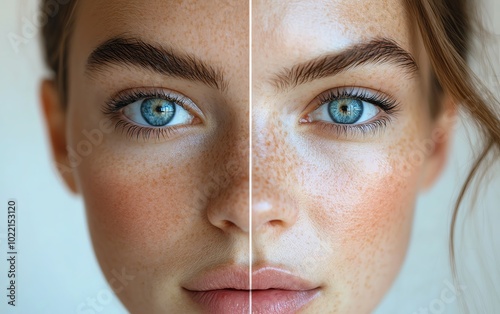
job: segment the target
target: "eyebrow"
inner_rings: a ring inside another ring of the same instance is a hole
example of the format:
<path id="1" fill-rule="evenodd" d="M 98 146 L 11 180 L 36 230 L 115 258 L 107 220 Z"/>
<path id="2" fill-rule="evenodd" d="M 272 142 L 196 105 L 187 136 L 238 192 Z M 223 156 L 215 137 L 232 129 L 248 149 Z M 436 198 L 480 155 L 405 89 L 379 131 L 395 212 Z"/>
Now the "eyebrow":
<path id="1" fill-rule="evenodd" d="M 356 44 L 339 53 L 327 54 L 302 63 L 297 64 L 290 68 L 286 69 L 275 75 L 271 82 L 278 90 L 282 90 L 319 79 L 329 77 L 356 67 L 366 64 L 377 64 L 386 63 L 393 64 L 405 70 L 408 74 L 413 75 L 418 71 L 418 66 L 411 54 L 399 46 L 395 41 L 385 38 L 377 38 L 367 42 Z"/>
<path id="2" fill-rule="evenodd" d="M 107 66 L 112 65 L 130 65 L 148 69 L 163 75 L 200 82 L 223 91 L 227 88 L 227 83 L 224 78 L 223 71 L 219 69 L 214 68 L 205 62 L 190 54 L 174 51 L 173 49 L 154 45 L 135 38 L 115 37 L 98 46 L 89 56 L 87 60 L 86 67 L 86 72 L 97 72 Z"/>

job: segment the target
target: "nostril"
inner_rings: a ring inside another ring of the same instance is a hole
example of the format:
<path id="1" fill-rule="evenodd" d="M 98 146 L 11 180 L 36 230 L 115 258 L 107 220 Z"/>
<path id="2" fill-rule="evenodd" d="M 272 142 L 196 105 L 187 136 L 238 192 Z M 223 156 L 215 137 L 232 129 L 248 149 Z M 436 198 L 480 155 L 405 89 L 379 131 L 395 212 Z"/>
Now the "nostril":
<path id="1" fill-rule="evenodd" d="M 274 219 L 276 220 L 272 220 L 268 222 L 270 226 L 275 227 L 283 225 L 283 221 L 282 220 Z"/>
<path id="2" fill-rule="evenodd" d="M 228 220 L 224 220 L 220 223 L 222 223 L 222 227 L 225 229 L 236 227 L 237 227 L 234 223 Z"/>
<path id="3" fill-rule="evenodd" d="M 233 222 L 229 220 L 221 220 L 216 224 L 212 224 L 216 227 L 224 231 L 225 232 L 235 232 L 239 230 L 243 231 L 244 232 L 248 232 L 248 228 L 246 225 L 242 224 L 240 225 Z"/>

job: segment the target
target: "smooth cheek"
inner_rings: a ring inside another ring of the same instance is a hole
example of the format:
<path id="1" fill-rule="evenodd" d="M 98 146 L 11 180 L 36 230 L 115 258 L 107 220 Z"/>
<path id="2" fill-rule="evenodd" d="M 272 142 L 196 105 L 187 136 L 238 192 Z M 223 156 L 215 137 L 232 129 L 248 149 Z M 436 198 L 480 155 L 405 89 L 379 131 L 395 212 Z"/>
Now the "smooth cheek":
<path id="1" fill-rule="evenodd" d="M 197 169 L 191 160 L 176 164 L 168 158 L 151 157 L 146 148 L 125 154 L 107 149 L 108 144 L 106 141 L 87 157 L 79 168 L 77 175 L 85 201 L 88 223 L 95 251 L 102 269 L 108 280 L 113 278 L 113 270 L 125 269 L 126 273 L 135 276 L 134 280 L 118 295 L 129 309 L 138 312 L 145 310 L 152 313 L 160 308 L 172 310 L 179 301 L 177 281 L 187 269 L 185 264 L 187 260 L 197 260 L 196 252 L 202 252 L 202 233 L 207 234 L 207 226 L 200 217 L 203 213 L 193 202 L 192 194 L 186 191 L 195 191 L 197 182 L 202 180 L 191 172 Z"/>
<path id="2" fill-rule="evenodd" d="M 80 178 L 88 212 L 89 222 L 94 231 L 99 234 L 112 234 L 114 245 L 124 245 L 124 249 L 131 251 L 138 249 L 144 254 L 149 256 L 166 242 L 176 242 L 184 221 L 192 214 L 188 211 L 181 209 L 178 204 L 186 204 L 186 182 L 177 179 L 186 175 L 182 168 L 173 169 L 169 166 L 159 166 L 149 161 L 129 161 L 127 157 L 114 160 L 105 156 L 106 161 L 99 164 L 94 163 L 88 167 L 82 167 Z"/>
<path id="3" fill-rule="evenodd" d="M 128 143 L 125 137 L 115 132 L 104 135 L 102 142 L 92 146 L 91 154 L 83 157 L 75 172 L 75 177 L 85 202 L 88 223 L 97 257 L 105 274 L 109 275 L 112 270 L 126 267 L 128 273 L 133 272 L 139 279 L 135 284 L 146 281 L 150 273 L 165 260 L 169 261 L 174 269 L 179 257 L 189 253 L 185 250 L 190 247 L 189 243 L 195 235 L 186 235 L 186 221 L 200 221 L 192 218 L 200 212 L 182 209 L 179 204 L 189 205 L 187 191 L 192 191 L 199 179 L 190 172 L 197 170 L 190 159 L 179 162 L 174 155 L 160 154 L 159 145 L 143 145 Z M 99 130 L 98 123 L 99 119 L 85 111 L 85 103 L 74 102 L 69 113 L 71 129 L 69 133 L 70 146 L 76 149 L 79 144 L 89 140 L 83 135 L 82 130 Z"/>

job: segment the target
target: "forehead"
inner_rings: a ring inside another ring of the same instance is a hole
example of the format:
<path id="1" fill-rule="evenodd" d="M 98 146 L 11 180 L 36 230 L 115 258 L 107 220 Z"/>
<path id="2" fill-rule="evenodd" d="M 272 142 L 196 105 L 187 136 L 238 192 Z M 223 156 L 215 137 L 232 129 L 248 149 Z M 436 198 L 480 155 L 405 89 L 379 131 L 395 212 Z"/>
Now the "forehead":
<path id="1" fill-rule="evenodd" d="M 80 1 L 76 12 L 75 23 L 75 31 L 72 39 L 79 42 L 77 51 L 72 52 L 82 55 L 87 55 L 99 44 L 115 36 L 137 37 L 146 42 L 154 44 L 165 45 L 176 50 L 191 54 L 214 65 L 222 65 L 232 62 L 237 62 L 239 58 L 243 60 L 249 60 L 246 56 L 248 52 L 248 23 L 249 9 L 247 1 L 234 1 L 216 0 L 208 1 L 190 0 L 176 1 L 154 0 L 108 0 L 104 1 L 96 0 Z"/>
<path id="2" fill-rule="evenodd" d="M 272 54 L 258 53 L 262 51 L 282 51 L 285 58 L 294 61 L 301 60 L 314 52 L 314 56 L 324 53 L 340 50 L 348 46 L 377 37 L 389 38 L 395 41 L 406 50 L 412 50 L 412 41 L 410 23 L 402 0 L 310 0 L 275 1 L 269 0 L 253 0 L 253 26 L 255 57 L 264 56 L 272 59 Z M 269 40 L 260 40 L 267 37 Z"/>

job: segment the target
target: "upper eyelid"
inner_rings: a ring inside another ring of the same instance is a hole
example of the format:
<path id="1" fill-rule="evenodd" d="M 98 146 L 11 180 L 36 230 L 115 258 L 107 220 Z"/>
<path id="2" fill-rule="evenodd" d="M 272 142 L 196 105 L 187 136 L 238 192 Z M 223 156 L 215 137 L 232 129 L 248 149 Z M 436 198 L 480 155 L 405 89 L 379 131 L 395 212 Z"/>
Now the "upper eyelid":
<path id="1" fill-rule="evenodd" d="M 328 89 L 319 94 L 315 97 L 313 101 L 316 100 L 321 100 L 323 97 L 323 101 L 327 101 L 323 96 L 330 93 L 335 92 L 333 91 L 346 94 L 337 96 L 344 96 L 359 99 L 365 99 L 371 96 L 383 99 L 392 100 L 393 98 L 380 90 L 376 90 L 369 88 L 354 86 L 342 86 Z"/>
<path id="2" fill-rule="evenodd" d="M 343 91 L 341 92 L 347 91 L 351 94 L 356 90 L 359 95 L 359 92 L 367 94 L 372 94 L 372 96 L 378 98 L 383 101 L 389 102 L 394 109 L 399 108 L 399 103 L 396 98 L 389 94 L 379 89 L 376 89 L 364 87 L 348 85 L 341 86 L 330 88 L 323 91 L 313 98 L 303 110 L 300 115 L 300 119 L 306 115 L 319 108 L 327 101 L 324 96 L 329 93 Z M 370 101 L 364 98 L 360 97 L 358 99 L 372 103 Z M 355 95 L 346 95 L 348 97 L 350 96 L 356 99 Z M 380 108 L 382 112 L 386 111 Z M 375 106 L 379 107 L 376 103 Z"/>
<path id="3" fill-rule="evenodd" d="M 125 107 L 141 99 L 152 98 L 156 97 L 173 100 L 190 113 L 195 115 L 201 119 L 206 118 L 203 112 L 195 102 L 189 97 L 180 92 L 166 88 L 150 87 L 140 87 L 138 88 L 128 88 L 114 94 L 106 101 L 102 109 L 103 113 L 110 114 L 117 111 L 111 109 L 122 103 L 123 106 L 117 110 L 119 112 Z"/>

